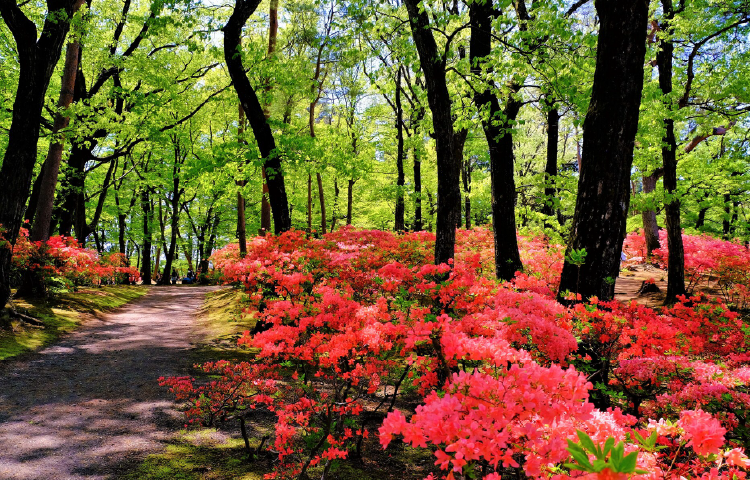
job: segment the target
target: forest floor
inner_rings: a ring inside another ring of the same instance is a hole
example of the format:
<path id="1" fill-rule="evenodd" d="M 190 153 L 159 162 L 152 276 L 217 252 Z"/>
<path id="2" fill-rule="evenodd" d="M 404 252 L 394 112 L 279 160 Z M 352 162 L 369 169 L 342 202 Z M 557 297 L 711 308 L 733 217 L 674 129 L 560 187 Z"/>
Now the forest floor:
<path id="1" fill-rule="evenodd" d="M 218 287 L 154 287 L 147 295 L 119 310 L 87 321 L 77 330 L 37 353 L 0 365 L 0 479 L 91 479 L 119 477 L 137 467 L 147 454 L 161 450 L 184 423 L 184 416 L 176 410 L 173 398 L 156 380 L 161 376 L 188 374 L 191 361 L 189 353 L 201 335 L 194 318 L 207 293 Z"/>

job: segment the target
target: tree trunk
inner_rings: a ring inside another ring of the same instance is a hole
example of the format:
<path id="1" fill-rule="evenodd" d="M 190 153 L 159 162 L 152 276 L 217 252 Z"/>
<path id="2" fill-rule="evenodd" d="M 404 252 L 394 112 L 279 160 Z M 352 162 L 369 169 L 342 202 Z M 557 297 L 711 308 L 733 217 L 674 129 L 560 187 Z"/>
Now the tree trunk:
<path id="1" fill-rule="evenodd" d="M 271 206 L 268 199 L 269 191 L 265 171 L 262 171 L 262 183 L 261 214 L 260 218 L 261 222 L 261 229 L 259 233 L 262 235 L 271 231 Z M 269 27 L 268 54 L 268 58 L 272 59 L 275 53 L 278 33 L 278 0 L 270 0 L 269 13 Z M 270 111 L 271 101 L 267 100 L 264 106 L 264 115 L 267 120 L 270 119 Z M 268 97 L 272 89 L 272 85 L 269 78 L 266 83 L 265 92 Z"/>
<path id="2" fill-rule="evenodd" d="M 643 83 L 643 71 L 646 48 L 645 35 L 648 16 L 648 0 L 636 0 L 624 2 L 612 0 L 598 0 L 596 4 L 600 25 L 592 96 L 584 124 L 583 148 L 579 184 L 570 242 L 566 252 L 566 259 L 574 251 L 586 250 L 585 262 L 580 266 L 566 260 L 563 268 L 558 296 L 561 300 L 566 291 L 577 293 L 585 299 L 595 296 L 604 301 L 614 298 L 614 280 L 618 275 L 630 196 L 630 177 Z"/>
<path id="3" fill-rule="evenodd" d="M 498 99 L 489 89 L 489 84 L 475 91 L 475 101 L 479 110 L 486 112 L 483 116 L 482 123 L 489 148 L 490 163 L 492 219 L 494 235 L 495 267 L 497 279 L 510 280 L 523 268 L 518 247 L 515 216 L 515 204 L 516 196 L 514 176 L 513 134 L 509 131 L 520 110 L 521 102 L 515 99 L 514 94 L 518 92 L 519 86 L 514 86 L 502 111 Z M 482 62 L 491 52 L 491 21 L 493 9 L 491 2 L 480 3 L 475 2 L 470 5 L 471 34 L 470 54 L 473 75 L 482 75 Z"/>
<path id="4" fill-rule="evenodd" d="M 272 131 L 265 117 L 257 96 L 250 83 L 242 63 L 240 36 L 246 21 L 259 5 L 260 0 L 235 0 L 235 6 L 233 12 L 224 28 L 224 57 L 235 89 L 240 99 L 242 106 L 252 128 L 264 163 L 263 168 L 266 175 L 269 192 L 269 200 L 271 205 L 274 222 L 274 230 L 276 234 L 289 230 L 291 225 L 288 202 L 280 159 L 276 152 L 276 146 Z"/>
<path id="5" fill-rule="evenodd" d="M 237 235 L 239 246 L 239 252 L 241 257 L 245 256 L 247 252 L 247 241 L 246 234 L 247 230 L 246 223 L 246 204 L 245 199 L 241 191 L 238 190 L 237 195 Z M 240 104 L 238 110 L 238 136 L 240 144 L 244 142 L 243 138 L 245 121 L 245 116 L 242 104 Z M 242 187 L 246 185 L 246 181 L 244 178 L 235 182 L 237 186 Z M 246 174 L 244 171 L 242 175 Z"/>
<path id="6" fill-rule="evenodd" d="M 677 187 L 677 148 L 674 130 L 674 120 L 667 117 L 664 121 L 665 132 L 663 139 L 662 155 L 664 172 L 664 187 L 671 199 L 665 204 L 666 225 L 668 244 L 668 283 L 665 304 L 674 304 L 677 300 L 677 296 L 686 294 L 684 275 L 684 252 L 680 214 L 680 200 L 674 195 Z M 673 110 L 672 101 L 669 97 L 672 92 L 672 71 L 674 46 L 671 40 L 662 40 L 660 44 L 656 59 L 659 72 L 659 85 L 669 112 Z M 664 19 L 662 29 L 669 34 L 673 29 L 671 24 L 674 14 L 671 0 L 662 0 Z"/>
<path id="7" fill-rule="evenodd" d="M 422 192 L 421 175 L 421 163 L 416 146 L 413 151 L 413 163 L 415 198 L 414 225 L 413 227 L 414 231 L 420 231 L 423 229 L 422 208 L 422 200 L 421 196 Z"/>
<path id="8" fill-rule="evenodd" d="M 421 68 L 424 74 L 429 105 L 433 118 L 433 126 L 436 142 L 436 149 L 438 177 L 438 195 L 435 253 L 435 264 L 445 263 L 454 258 L 456 225 L 460 216 L 460 166 L 461 159 L 456 153 L 451 101 L 447 86 L 445 70 L 445 59 L 438 52 L 437 45 L 430 29 L 428 14 L 417 0 L 404 0 L 408 13 L 413 38 L 419 55 Z"/>
<path id="9" fill-rule="evenodd" d="M 550 227 L 552 226 L 549 218 L 555 216 L 557 208 L 555 208 L 557 196 L 557 191 L 555 184 L 558 173 L 557 159 L 558 155 L 559 119 L 559 113 L 556 104 L 555 99 L 548 95 L 545 98 L 545 102 L 548 109 L 547 114 L 547 145 L 545 175 L 545 199 L 542 211 L 548 217 L 545 221 L 545 226 Z"/>
<path id="10" fill-rule="evenodd" d="M 42 111 L 49 82 L 61 53 L 62 47 L 70 25 L 69 20 L 73 13 L 74 0 L 48 2 L 49 9 L 41 34 L 37 37 L 37 29 L 34 23 L 27 18 L 15 2 L 0 1 L 0 14 L 14 38 L 19 66 L 18 86 L 13 106 L 11 126 L 7 137 L 8 141 L 0 170 L 0 223 L 3 238 L 11 244 L 15 244 L 21 225 L 37 156 L 37 150 Z M 2 248 L 0 252 L 0 308 L 4 307 L 10 297 L 10 273 L 12 249 Z"/>
<path id="11" fill-rule="evenodd" d="M 650 258 L 654 250 L 661 248 L 659 236 L 659 229 L 656 217 L 656 212 L 652 209 L 647 208 L 642 211 L 642 220 L 646 245 L 647 251 L 647 257 Z M 654 192 L 658 178 L 662 171 L 657 171 L 648 176 L 643 176 L 643 191 L 647 194 Z"/>
<path id="12" fill-rule="evenodd" d="M 173 197 L 172 206 L 172 215 L 170 227 L 171 228 L 169 249 L 165 253 L 165 265 L 161 280 L 160 285 L 169 285 L 170 277 L 173 268 L 172 266 L 174 262 L 177 243 L 179 212 L 179 193 Z M 176 187 L 179 183 L 179 180 L 175 180 Z M 176 198 L 178 202 L 174 202 Z"/>
<path id="13" fill-rule="evenodd" d="M 319 196 L 319 200 L 321 212 L 321 234 L 325 234 L 327 230 L 327 224 L 324 193 L 321 173 L 316 173 L 318 189 Z"/>
<path id="14" fill-rule="evenodd" d="M 73 100 L 74 90 L 79 61 L 80 47 L 80 41 L 76 38 L 66 46 L 67 47 L 59 97 L 57 106 L 58 110 L 55 115 L 51 139 L 46 159 L 41 174 L 42 178 L 34 216 L 34 222 L 29 235 L 31 241 L 47 241 L 50 237 L 50 226 L 60 164 L 62 159 L 64 144 L 64 137 L 59 133 L 68 126 L 70 118 L 65 110 L 69 108 Z M 78 11 L 85 2 L 84 0 L 77 0 L 74 6 L 74 11 Z"/>
<path id="15" fill-rule="evenodd" d="M 151 256 L 152 240 L 151 225 L 153 218 L 153 205 L 148 190 L 144 188 L 141 194 L 141 205 L 143 213 L 143 234 L 144 238 L 142 248 L 142 256 L 141 263 L 142 267 L 141 276 L 144 285 L 151 285 L 152 278 L 151 267 Z"/>
<path id="16" fill-rule="evenodd" d="M 396 80 L 395 103 L 395 115 L 397 146 L 396 164 L 397 168 L 396 196 L 394 230 L 402 233 L 405 229 L 405 213 L 404 190 L 405 181 L 404 164 L 405 157 L 404 136 L 403 111 L 401 99 L 401 79 L 402 73 L 400 66 L 397 72 Z"/>
<path id="17" fill-rule="evenodd" d="M 464 191 L 464 209 L 465 227 L 468 231 L 471 227 L 471 201 L 470 197 L 471 187 L 471 180 L 472 170 L 471 159 L 467 158 L 462 163 L 462 176 Z"/>
<path id="18" fill-rule="evenodd" d="M 307 187 L 307 229 L 308 233 L 312 233 L 312 176 L 308 172 Z"/>
<path id="19" fill-rule="evenodd" d="M 353 197 L 353 189 L 355 181 L 351 179 L 348 180 L 347 197 L 347 215 L 346 219 L 347 225 L 352 225 L 352 219 Z"/>

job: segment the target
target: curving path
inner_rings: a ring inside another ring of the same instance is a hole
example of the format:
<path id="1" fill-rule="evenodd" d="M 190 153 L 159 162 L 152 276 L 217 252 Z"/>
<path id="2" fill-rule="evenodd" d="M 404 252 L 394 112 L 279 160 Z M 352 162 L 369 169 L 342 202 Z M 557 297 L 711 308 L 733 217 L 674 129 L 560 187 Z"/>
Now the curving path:
<path id="1" fill-rule="evenodd" d="M 193 334 L 193 316 L 203 302 L 205 293 L 217 287 L 178 287 L 155 287 L 150 293 L 117 311 L 86 323 L 83 327 L 53 345 L 22 361 L 11 362 L 0 367 L 0 480 L 25 480 L 40 479 L 51 480 L 115 478 L 142 460 L 145 455 L 158 450 L 184 422 L 167 390 L 158 386 L 157 377 L 184 374 L 189 366 L 188 352 Z"/>

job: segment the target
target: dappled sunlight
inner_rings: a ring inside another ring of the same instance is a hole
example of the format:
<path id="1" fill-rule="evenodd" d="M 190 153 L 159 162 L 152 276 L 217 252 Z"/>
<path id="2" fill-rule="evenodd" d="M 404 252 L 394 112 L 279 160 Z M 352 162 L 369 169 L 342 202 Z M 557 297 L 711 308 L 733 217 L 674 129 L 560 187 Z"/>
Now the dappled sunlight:
<path id="1" fill-rule="evenodd" d="M 167 392 L 157 386 L 156 379 L 162 375 L 182 373 L 189 367 L 187 352 L 191 347 L 193 317 L 209 288 L 155 288 L 148 296 L 118 312 L 96 320 L 27 361 L 4 365 L 0 373 L 3 388 L 0 392 L 0 479 L 67 478 L 106 478 L 148 453 L 159 450 L 180 426 L 181 420 Z"/>

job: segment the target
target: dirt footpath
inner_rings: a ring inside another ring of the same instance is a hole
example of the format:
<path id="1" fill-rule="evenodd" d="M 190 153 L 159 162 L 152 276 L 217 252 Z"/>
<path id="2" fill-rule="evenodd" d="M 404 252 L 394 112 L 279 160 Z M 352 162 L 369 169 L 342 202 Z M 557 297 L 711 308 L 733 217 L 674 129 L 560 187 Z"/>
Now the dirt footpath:
<path id="1" fill-rule="evenodd" d="M 194 340 L 193 316 L 203 302 L 205 293 L 218 287 L 177 287 L 154 287 L 150 293 L 116 312 L 88 322 L 77 331 L 23 361 L 16 361 L 0 366 L 0 479 L 43 479 L 48 480 L 116 478 L 137 464 L 149 453 L 160 450 L 164 444 L 185 421 L 174 408 L 173 399 L 166 389 L 158 386 L 157 377 L 186 374 L 189 364 L 189 351 Z"/>

